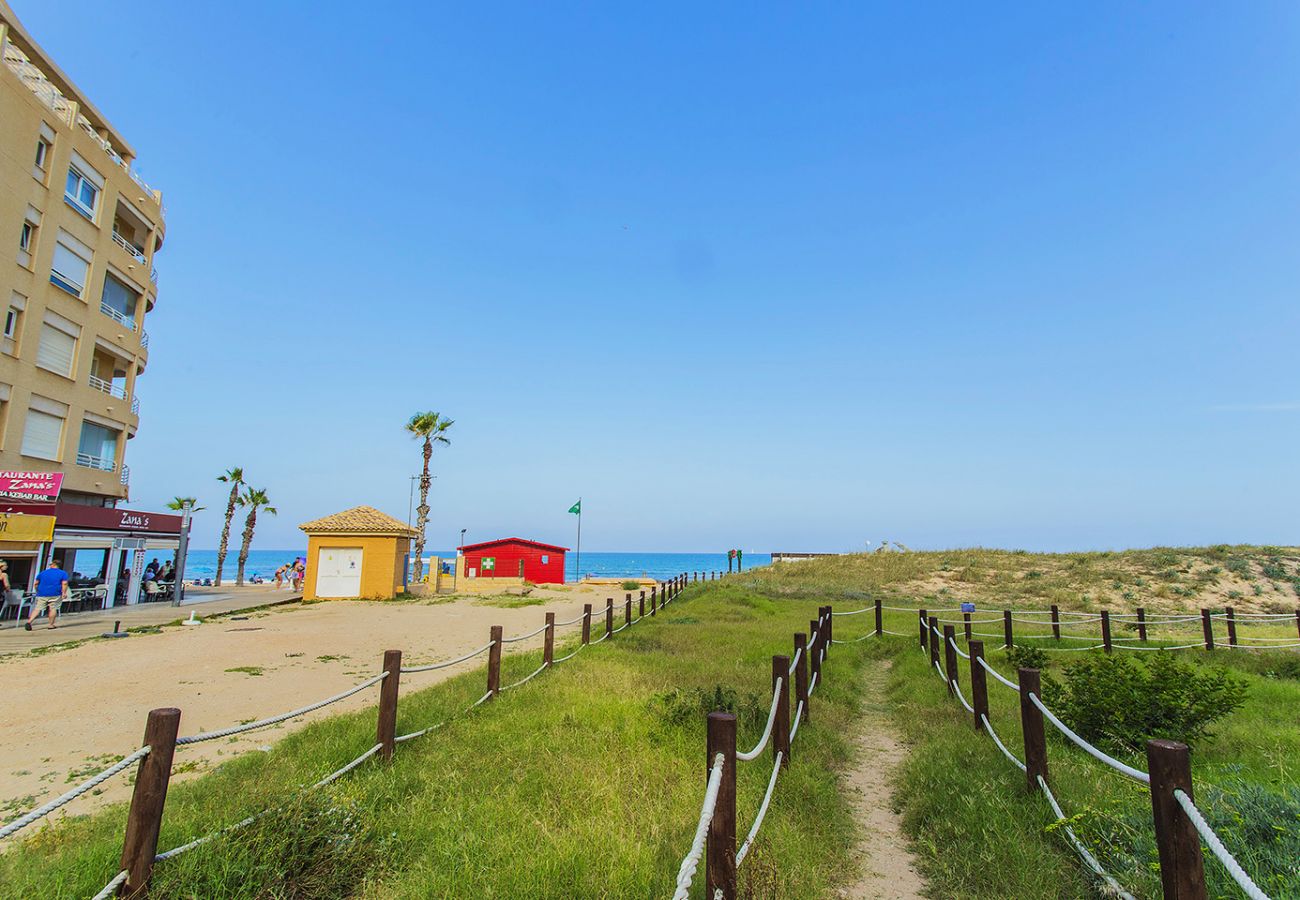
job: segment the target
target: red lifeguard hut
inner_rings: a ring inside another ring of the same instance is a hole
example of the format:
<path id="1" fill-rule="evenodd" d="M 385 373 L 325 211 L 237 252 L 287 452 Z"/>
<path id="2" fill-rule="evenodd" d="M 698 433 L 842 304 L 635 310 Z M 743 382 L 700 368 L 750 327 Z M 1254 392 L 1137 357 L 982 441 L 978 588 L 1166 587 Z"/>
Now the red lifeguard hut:
<path id="1" fill-rule="evenodd" d="M 537 583 L 565 583 L 565 556 L 568 548 L 514 537 L 466 545 L 458 548 L 464 557 L 464 571 L 468 578 L 518 578 Z"/>

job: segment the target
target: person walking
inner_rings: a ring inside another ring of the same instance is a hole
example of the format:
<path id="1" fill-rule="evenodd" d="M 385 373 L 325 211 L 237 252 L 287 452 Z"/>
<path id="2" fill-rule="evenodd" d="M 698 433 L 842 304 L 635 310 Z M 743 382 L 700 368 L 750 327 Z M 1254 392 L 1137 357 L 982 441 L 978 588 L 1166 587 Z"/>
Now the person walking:
<path id="1" fill-rule="evenodd" d="M 48 610 L 49 629 L 57 628 L 55 623 L 60 604 L 67 595 L 69 577 L 66 571 L 62 570 L 57 561 L 52 558 L 47 567 L 37 578 L 36 593 L 29 617 L 25 624 L 25 629 L 31 632 L 33 621 L 44 611 Z"/>

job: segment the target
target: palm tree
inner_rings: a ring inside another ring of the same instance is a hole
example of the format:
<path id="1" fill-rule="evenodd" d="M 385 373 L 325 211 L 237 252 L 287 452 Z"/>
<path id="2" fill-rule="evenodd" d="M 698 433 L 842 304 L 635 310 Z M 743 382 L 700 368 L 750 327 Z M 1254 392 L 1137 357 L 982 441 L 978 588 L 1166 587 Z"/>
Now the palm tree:
<path id="1" fill-rule="evenodd" d="M 415 547 L 414 577 L 417 582 L 422 578 L 422 559 L 425 543 L 425 533 L 429 510 L 427 499 L 431 481 L 429 467 L 434 443 L 450 444 L 446 433 L 454 423 L 451 419 L 442 418 L 438 412 L 423 412 L 413 415 L 405 427 L 415 437 L 423 440 L 422 454 L 423 458 L 423 467 L 419 484 L 421 504 L 417 507 L 417 531 Z"/>
<path id="2" fill-rule="evenodd" d="M 238 559 L 237 580 L 237 586 L 243 586 L 245 568 L 256 524 L 256 520 L 259 509 L 266 513 L 273 515 L 277 514 L 277 510 L 269 504 L 269 498 L 266 490 L 248 487 L 244 493 L 238 497 L 238 504 L 249 509 L 242 537 L 242 545 Z"/>
<path id="3" fill-rule="evenodd" d="M 166 508 L 176 511 L 183 511 L 185 504 L 189 503 L 191 514 L 206 508 L 197 506 L 197 498 L 193 497 L 187 497 L 177 496 L 166 504 Z"/>
<path id="4" fill-rule="evenodd" d="M 228 549 L 230 530 L 238 501 L 240 488 L 244 485 L 244 477 L 242 467 L 233 467 L 223 474 L 217 477 L 218 481 L 231 484 L 227 507 L 219 546 L 215 582 L 216 587 L 221 585 L 224 562 Z"/>

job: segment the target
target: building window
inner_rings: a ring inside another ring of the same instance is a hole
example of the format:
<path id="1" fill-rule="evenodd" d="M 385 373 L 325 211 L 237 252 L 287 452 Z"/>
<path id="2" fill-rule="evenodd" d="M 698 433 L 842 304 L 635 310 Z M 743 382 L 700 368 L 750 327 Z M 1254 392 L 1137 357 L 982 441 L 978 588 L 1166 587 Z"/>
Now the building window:
<path id="1" fill-rule="evenodd" d="M 30 222 L 23 221 L 20 237 L 20 250 L 24 252 L 30 253 L 35 242 L 35 237 L 37 226 Z"/>
<path id="2" fill-rule="evenodd" d="M 90 260 L 81 254 L 80 248 L 75 248 L 61 235 L 55 246 L 50 281 L 77 297 L 82 297 L 90 266 Z"/>
<path id="3" fill-rule="evenodd" d="M 120 431 L 83 420 L 76 463 L 81 466 L 114 472 L 117 447 Z"/>
<path id="4" fill-rule="evenodd" d="M 46 170 L 52 144 L 43 137 L 38 139 L 35 157 L 35 167 L 41 170 Z"/>
<path id="5" fill-rule="evenodd" d="M 71 205 L 88 218 L 93 220 L 100 191 L 97 185 L 73 165 L 69 169 L 65 191 L 65 198 Z"/>
<path id="6" fill-rule="evenodd" d="M 101 312 L 132 330 L 136 329 L 135 315 L 139 296 L 136 291 L 111 274 L 106 274 L 101 299 Z"/>
<path id="7" fill-rule="evenodd" d="M 38 349 L 36 363 L 39 367 L 71 379 L 76 350 L 77 338 L 49 322 L 42 322 L 40 342 Z"/>
<path id="8" fill-rule="evenodd" d="M 9 339 L 14 339 L 17 333 L 21 314 L 21 310 L 11 306 L 7 310 L 4 328 L 3 337 Z"/>
<path id="9" fill-rule="evenodd" d="M 64 422 L 62 417 L 32 409 L 28 409 L 21 451 L 22 455 L 52 460 L 57 460 Z"/>

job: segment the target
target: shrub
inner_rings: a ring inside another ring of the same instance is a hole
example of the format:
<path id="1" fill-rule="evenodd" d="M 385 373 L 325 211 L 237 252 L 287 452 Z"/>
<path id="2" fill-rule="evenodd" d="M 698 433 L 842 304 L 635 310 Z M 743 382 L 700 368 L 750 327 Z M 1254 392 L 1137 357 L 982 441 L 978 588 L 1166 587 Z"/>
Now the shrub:
<path id="1" fill-rule="evenodd" d="M 1222 668 L 1205 668 L 1180 661 L 1170 653 L 1157 652 L 1143 664 L 1127 656 L 1095 654 L 1066 666 L 1063 685 L 1048 676 L 1044 686 L 1044 699 L 1062 719 L 1087 740 L 1122 750 L 1140 751 L 1151 738 L 1167 738 L 1191 744 L 1208 735 L 1210 726 L 1243 705 L 1248 687 L 1244 679 Z"/>
<path id="2" fill-rule="evenodd" d="M 640 587 L 640 581 L 628 580 L 621 583 L 621 589 L 625 591 L 637 591 Z"/>
<path id="3" fill-rule="evenodd" d="M 1048 657 L 1045 651 L 1036 647 L 1016 645 L 1008 649 L 1007 656 L 1008 660 L 1015 669 L 1026 668 L 1042 669 L 1046 667 Z"/>

